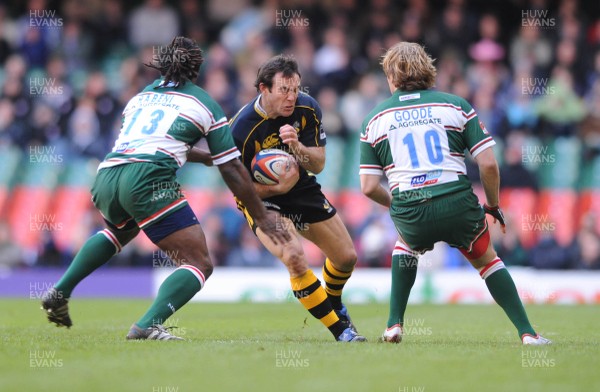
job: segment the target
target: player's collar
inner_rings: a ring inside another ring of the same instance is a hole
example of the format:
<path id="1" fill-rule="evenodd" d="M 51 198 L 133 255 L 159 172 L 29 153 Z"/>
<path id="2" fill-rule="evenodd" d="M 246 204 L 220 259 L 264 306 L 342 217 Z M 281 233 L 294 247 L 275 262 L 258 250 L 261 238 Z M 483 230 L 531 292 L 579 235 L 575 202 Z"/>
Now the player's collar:
<path id="1" fill-rule="evenodd" d="M 160 82 L 159 83 L 156 87 L 159 88 L 170 88 L 177 87 L 179 83 L 175 83 L 172 81 L 167 82 L 169 83 L 165 83 L 165 80 L 161 78 Z"/>
<path id="2" fill-rule="evenodd" d="M 262 95 L 263 94 L 259 94 L 259 95 L 255 101 L 254 106 L 255 111 L 262 117 L 265 119 L 267 119 L 269 118 L 266 111 L 264 109 L 261 105 L 260 102 Z"/>

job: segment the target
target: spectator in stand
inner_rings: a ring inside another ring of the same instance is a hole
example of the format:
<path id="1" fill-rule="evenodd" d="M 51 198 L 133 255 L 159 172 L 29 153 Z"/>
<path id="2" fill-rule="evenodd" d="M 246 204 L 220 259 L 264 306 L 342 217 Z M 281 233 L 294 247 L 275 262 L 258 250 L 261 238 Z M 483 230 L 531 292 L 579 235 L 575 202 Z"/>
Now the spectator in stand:
<path id="1" fill-rule="evenodd" d="M 360 131 L 360 125 L 365 117 L 376 105 L 382 98 L 382 92 L 381 88 L 382 82 L 376 74 L 366 74 L 361 77 L 356 90 L 351 90 L 344 94 L 340 102 L 340 111 L 346 127 L 352 132 L 356 133 Z"/>
<path id="2" fill-rule="evenodd" d="M 16 245 L 11 235 L 11 227 L 6 223 L 0 220 L 0 270 L 8 268 L 24 265 L 23 250 Z"/>
<path id="3" fill-rule="evenodd" d="M 577 269 L 594 270 L 600 270 L 600 236 L 596 229 L 596 216 L 590 213 L 589 213 L 583 218 L 581 227 L 575 238 L 571 247 L 572 251 L 572 263 L 571 268 Z"/>
<path id="4" fill-rule="evenodd" d="M 224 265 L 231 267 L 254 267 L 278 268 L 283 266 L 260 242 L 256 236 L 249 230 L 242 230 L 240 233 L 240 244 L 232 250 L 228 255 L 225 261 Z"/>
<path id="5" fill-rule="evenodd" d="M 2 98 L 0 101 L 0 147 L 7 145 L 11 145 L 18 144 L 20 136 L 24 133 L 24 125 L 14 120 L 14 111 L 15 111 L 13 103 L 8 98 Z"/>
<path id="6" fill-rule="evenodd" d="M 497 130 L 501 129 L 501 124 L 503 117 L 503 112 L 496 106 L 495 91 L 492 86 L 483 86 L 474 89 L 473 102 L 473 108 L 477 111 L 480 121 L 495 135 Z"/>
<path id="7" fill-rule="evenodd" d="M 533 130 L 537 125 L 538 121 L 533 98 L 545 90 L 535 85 L 535 80 L 529 71 L 525 70 L 516 70 L 514 74 L 511 85 L 507 90 L 500 105 L 504 108 L 502 116 L 501 126 L 492 132 L 504 138 L 514 129 L 520 129 Z"/>
<path id="8" fill-rule="evenodd" d="M 555 67 L 560 67 L 569 71 L 573 78 L 573 90 L 579 95 L 583 95 L 585 89 L 583 85 L 585 82 L 585 73 L 581 68 L 577 46 L 574 40 L 566 39 L 562 39 L 556 46 L 556 52 Z"/>
<path id="9" fill-rule="evenodd" d="M 6 9 L 4 5 L 0 3 L 0 67 L 3 66 L 8 57 L 12 54 L 13 50 L 10 34 L 11 35 L 10 29 L 11 31 L 10 21 L 7 17 L 6 13 Z"/>
<path id="10" fill-rule="evenodd" d="M 206 13 L 202 9 L 200 3 L 196 0 L 182 0 L 178 2 L 179 9 L 180 25 L 185 36 L 196 35 L 193 33 L 197 32 L 197 27 L 206 25 Z M 197 41 L 201 46 L 205 42 L 205 38 L 201 40 Z"/>
<path id="11" fill-rule="evenodd" d="M 254 34 L 260 34 L 267 30 L 272 22 L 272 14 L 268 14 L 262 9 L 255 7 L 248 7 L 231 19 L 221 31 L 220 37 L 220 41 L 228 51 L 235 56 L 240 51 L 244 50 L 247 38 Z"/>
<path id="12" fill-rule="evenodd" d="M 236 97 L 234 86 L 232 86 L 226 72 L 221 68 L 212 68 L 206 72 L 204 86 L 204 88 L 208 93 L 222 108 L 227 118 L 231 118 L 239 110 L 239 106 Z"/>
<path id="13" fill-rule="evenodd" d="M 451 91 L 453 85 L 456 80 L 463 79 L 463 73 L 462 64 L 460 59 L 458 53 L 452 50 L 446 50 L 436 62 L 438 72 L 436 80 L 436 89 L 443 91 Z M 469 97 L 462 97 L 468 100 Z"/>
<path id="14" fill-rule="evenodd" d="M 530 69 L 534 77 L 542 78 L 548 76 L 553 54 L 553 49 L 551 43 L 543 33 L 539 27 L 535 25 L 534 20 L 523 21 L 517 36 L 512 42 L 510 46 L 510 55 L 509 59 L 513 69 Z"/>
<path id="15" fill-rule="evenodd" d="M 524 155 L 523 150 L 525 143 L 525 135 L 522 131 L 514 130 L 507 135 L 504 151 L 504 162 L 500 169 L 500 176 L 502 180 L 500 184 L 501 189 L 505 188 L 516 189 L 531 189 L 537 192 L 538 188 L 537 181 L 533 174 L 523 166 Z"/>
<path id="16" fill-rule="evenodd" d="M 170 6 L 166 4 L 164 0 L 146 0 L 143 5 L 133 10 L 129 18 L 129 41 L 134 47 L 139 49 L 146 46 L 159 45 L 167 45 L 172 39 L 172 37 L 176 36 L 180 33 L 179 19 L 174 9 Z"/>
<path id="17" fill-rule="evenodd" d="M 101 137 L 100 128 L 100 123 L 95 111 L 95 103 L 91 100 L 87 98 L 80 100 L 71 116 L 67 133 L 67 138 L 73 153 L 77 156 L 83 156 L 95 158 L 101 161 L 106 152 L 106 143 L 98 143 Z"/>
<path id="18" fill-rule="evenodd" d="M 546 231 L 542 231 L 539 236 L 536 244 L 530 251 L 530 262 L 531 266 L 540 269 L 569 269 L 571 262 L 571 255 L 569 249 L 560 245 L 557 241 L 552 232 Z"/>
<path id="19" fill-rule="evenodd" d="M 505 260 L 505 264 L 509 266 L 527 266 L 529 262 L 529 255 L 522 245 L 519 236 L 519 229 L 515 225 L 509 214 L 505 215 L 506 227 L 507 229 L 505 234 L 501 234 L 497 225 L 490 225 L 494 247 L 500 259 Z"/>
<path id="20" fill-rule="evenodd" d="M 23 149 L 27 149 L 29 144 L 35 139 L 38 143 L 46 142 L 39 135 L 35 135 L 29 126 L 29 120 L 33 110 L 33 104 L 30 93 L 29 87 L 24 84 L 24 75 L 27 69 L 24 61 L 22 57 L 18 55 L 13 55 L 7 60 L 5 68 L 5 77 L 4 84 L 1 91 L 1 97 L 10 101 L 12 105 L 14 122 L 18 124 L 21 132 L 15 135 L 13 140 Z"/>
<path id="21" fill-rule="evenodd" d="M 96 71 L 89 75 L 83 94 L 83 99 L 87 99 L 94 105 L 94 109 L 99 125 L 99 137 L 96 143 L 102 145 L 105 153 L 112 148 L 113 140 L 113 127 L 117 119 L 120 119 L 123 107 L 112 95 L 108 90 L 107 83 L 105 75 L 101 72 Z"/>
<path id="22" fill-rule="evenodd" d="M 49 60 L 46 66 L 46 76 L 50 89 L 47 89 L 53 94 L 39 94 L 35 96 L 35 104 L 42 103 L 52 108 L 59 117 L 58 124 L 61 129 L 66 129 L 70 116 L 75 108 L 76 102 L 72 85 L 69 83 L 67 67 L 63 57 L 58 55 L 53 55 Z"/>
<path id="23" fill-rule="evenodd" d="M 584 159 L 586 160 L 593 159 L 595 156 L 600 155 L 600 79 L 596 80 L 588 94 L 586 103 L 587 105 L 588 113 L 580 125 L 578 135 L 583 142 L 584 154 Z"/>
<path id="24" fill-rule="evenodd" d="M 78 21 L 67 21 L 61 31 L 62 33 L 61 40 L 56 52 L 60 54 L 65 60 L 68 72 L 72 74 L 76 72 L 83 72 L 89 69 L 91 54 L 93 47 L 93 40 L 84 30 L 83 26 Z"/>
<path id="25" fill-rule="evenodd" d="M 348 131 L 346 127 L 343 119 L 339 112 L 338 103 L 338 96 L 333 88 L 329 87 L 322 88 L 317 95 L 316 99 L 320 104 L 322 115 L 322 122 L 327 132 L 328 136 L 336 136 L 345 137 L 348 135 Z"/>
<path id="26" fill-rule="evenodd" d="M 495 92 L 501 88 L 505 88 L 509 84 L 510 76 L 507 68 L 500 61 L 504 59 L 505 53 L 505 49 L 499 44 L 489 39 L 485 39 L 471 46 L 469 50 L 469 55 L 475 61 L 466 69 L 466 75 L 472 90 L 476 93 L 480 88 L 487 88 Z"/>
<path id="27" fill-rule="evenodd" d="M 26 12 L 19 19 L 17 23 L 17 34 L 18 40 L 17 45 L 19 53 L 24 57 L 30 68 L 43 68 L 52 50 L 58 45 L 60 37 L 60 28 L 64 21 L 56 12 L 56 10 L 50 10 L 46 0 L 29 0 L 27 3 Z"/>
<path id="28" fill-rule="evenodd" d="M 54 109 L 44 102 L 39 102 L 33 106 L 33 111 L 30 120 L 30 128 L 32 137 L 31 144 L 35 144 L 46 145 L 60 143 L 60 139 L 62 135 L 62 131 L 59 125 L 59 117 Z M 56 146 L 61 148 L 64 146 L 60 145 Z"/>
<path id="29" fill-rule="evenodd" d="M 368 222 L 361 231 L 359 238 L 359 258 L 361 266 L 371 268 L 384 267 L 389 266 L 390 256 L 389 251 L 390 247 L 393 247 L 396 240 L 394 233 L 394 228 L 387 214 L 377 211 L 370 216 Z"/>
<path id="30" fill-rule="evenodd" d="M 583 101 L 577 94 L 574 88 L 573 76 L 568 69 L 558 66 L 553 69 L 552 77 L 548 83 L 548 93 L 544 94 L 536 103 L 536 108 L 537 114 L 543 122 L 542 127 L 542 133 L 557 136 L 569 136 L 575 134 L 576 126 L 586 116 L 586 109 Z"/>
<path id="31" fill-rule="evenodd" d="M 325 30 L 323 37 L 323 45 L 316 51 L 312 67 L 316 73 L 320 76 L 322 84 L 332 87 L 339 93 L 343 92 L 351 79 L 350 60 L 350 54 L 348 51 L 348 43 L 344 31 L 338 28 L 332 27 Z"/>
<path id="32" fill-rule="evenodd" d="M 112 55 L 116 52 L 127 50 L 128 45 L 127 38 L 127 23 L 122 0 L 104 0 L 100 3 L 101 7 L 100 11 L 92 21 L 95 38 L 95 48 L 92 53 L 94 61 L 106 58 L 108 56 Z"/>
<path id="33" fill-rule="evenodd" d="M 463 6 L 454 2 L 450 2 L 444 9 L 436 24 L 437 28 L 429 35 L 427 45 L 431 50 L 433 58 L 437 58 L 442 51 L 451 49 L 457 52 L 462 59 L 467 59 L 467 54 L 466 50 L 473 41 L 473 31 L 468 25 L 467 15 Z"/>

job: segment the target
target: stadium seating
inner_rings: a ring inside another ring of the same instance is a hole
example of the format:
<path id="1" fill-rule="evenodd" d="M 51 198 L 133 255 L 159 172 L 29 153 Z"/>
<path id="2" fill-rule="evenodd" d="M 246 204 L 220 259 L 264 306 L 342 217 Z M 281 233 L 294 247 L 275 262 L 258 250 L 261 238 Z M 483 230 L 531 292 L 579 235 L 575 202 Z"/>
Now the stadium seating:
<path id="1" fill-rule="evenodd" d="M 574 189 L 577 185 L 579 177 L 581 149 L 581 143 L 578 139 L 571 137 L 561 137 L 549 142 L 543 142 L 536 151 L 537 156 L 530 158 L 539 165 L 540 188 L 547 188 Z"/>
<path id="2" fill-rule="evenodd" d="M 53 238 L 58 249 L 65 252 L 71 249 L 75 242 L 76 237 L 80 236 L 80 222 L 82 222 L 86 214 L 92 206 L 90 192 L 90 188 L 92 184 L 97 166 L 97 162 L 80 158 L 69 163 L 64 170 L 61 176 L 61 180 L 55 191 L 51 205 L 50 212 L 56 221 L 62 223 L 62 229 L 53 231 Z"/>
<path id="3" fill-rule="evenodd" d="M 549 232 L 553 233 L 555 238 L 560 245 L 565 246 L 569 245 L 573 239 L 577 226 L 575 211 L 576 213 L 577 193 L 571 189 L 542 190 L 539 197 L 538 213 L 534 215 L 533 219 L 528 223 L 538 235 L 542 232 Z"/>
<path id="4" fill-rule="evenodd" d="M 521 243 L 525 248 L 529 248 L 534 245 L 537 238 L 534 230 L 529 230 L 526 220 L 536 215 L 537 200 L 538 194 L 532 189 L 528 188 L 516 189 L 506 188 L 501 191 L 500 196 L 501 204 L 504 211 L 510 221 L 510 229 L 518 231 Z"/>
<path id="5" fill-rule="evenodd" d="M 8 214 L 7 218 L 12 230 L 13 237 L 16 243 L 26 249 L 35 250 L 40 244 L 40 240 L 44 232 L 54 231 L 63 226 L 49 210 L 53 190 L 57 184 L 61 166 L 56 164 L 38 163 L 29 162 L 29 154 L 21 162 L 18 172 L 18 176 L 21 180 L 13 189 L 8 206 Z"/>

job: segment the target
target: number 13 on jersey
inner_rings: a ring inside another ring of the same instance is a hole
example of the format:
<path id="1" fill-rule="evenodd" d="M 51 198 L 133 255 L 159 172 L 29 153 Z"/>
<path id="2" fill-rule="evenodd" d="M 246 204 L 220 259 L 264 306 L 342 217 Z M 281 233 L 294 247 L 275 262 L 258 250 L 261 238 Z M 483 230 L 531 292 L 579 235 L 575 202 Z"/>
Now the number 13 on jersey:
<path id="1" fill-rule="evenodd" d="M 177 117 L 178 113 L 176 109 L 168 108 L 146 107 L 132 110 L 131 112 L 126 114 L 126 118 L 120 136 L 133 139 L 142 138 L 149 135 L 163 136 L 169 131 L 172 124 Z"/>

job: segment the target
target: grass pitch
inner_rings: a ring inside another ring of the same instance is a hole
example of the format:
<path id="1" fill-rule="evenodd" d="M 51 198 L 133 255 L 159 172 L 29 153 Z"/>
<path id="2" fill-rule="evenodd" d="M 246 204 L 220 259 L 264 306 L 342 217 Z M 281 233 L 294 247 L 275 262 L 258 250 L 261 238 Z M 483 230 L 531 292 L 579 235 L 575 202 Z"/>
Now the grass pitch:
<path id="1" fill-rule="evenodd" d="M 75 297 L 70 306 L 74 326 L 69 330 L 54 327 L 46 321 L 37 301 L 0 299 L 2 334 L 0 365 L 0 391 L 135 391 L 158 392 L 211 391 L 387 391 L 394 392 L 475 391 L 599 391 L 600 308 L 592 306 L 527 306 L 529 315 L 535 327 L 555 344 L 548 347 L 522 347 L 515 331 L 499 306 L 409 306 L 407 314 L 407 335 L 400 345 L 377 343 L 385 324 L 388 308 L 384 305 L 359 305 L 349 307 L 357 329 L 370 340 L 365 344 L 337 344 L 327 331 L 297 303 L 275 304 L 189 304 L 165 324 L 177 326 L 174 333 L 186 338 L 186 342 L 124 341 L 129 327 L 146 309 L 151 301 L 113 300 L 79 300 Z"/>

